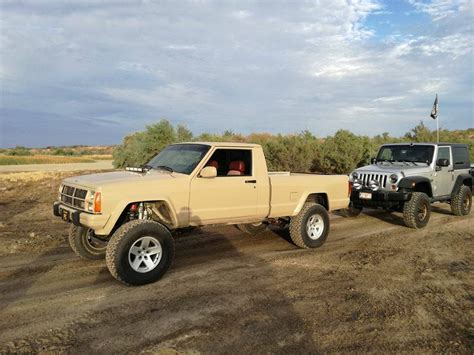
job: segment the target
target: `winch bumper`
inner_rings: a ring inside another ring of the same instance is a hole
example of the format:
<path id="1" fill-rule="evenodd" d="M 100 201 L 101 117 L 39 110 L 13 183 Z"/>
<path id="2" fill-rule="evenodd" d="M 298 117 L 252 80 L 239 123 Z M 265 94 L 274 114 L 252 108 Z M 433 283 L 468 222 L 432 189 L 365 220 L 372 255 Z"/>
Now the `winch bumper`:
<path id="1" fill-rule="evenodd" d="M 353 190 L 351 194 L 351 203 L 356 207 L 387 208 L 386 209 L 393 207 L 411 199 L 411 192 L 381 191 L 373 191 L 369 189 L 364 189 L 360 190 Z"/>
<path id="2" fill-rule="evenodd" d="M 111 215 L 95 214 L 89 213 L 73 208 L 62 203 L 62 202 L 57 201 L 53 203 L 53 214 L 58 217 L 62 218 L 65 222 L 72 223 L 77 226 L 84 226 L 95 230 L 97 234 L 100 234 L 100 230 L 104 229 Z"/>

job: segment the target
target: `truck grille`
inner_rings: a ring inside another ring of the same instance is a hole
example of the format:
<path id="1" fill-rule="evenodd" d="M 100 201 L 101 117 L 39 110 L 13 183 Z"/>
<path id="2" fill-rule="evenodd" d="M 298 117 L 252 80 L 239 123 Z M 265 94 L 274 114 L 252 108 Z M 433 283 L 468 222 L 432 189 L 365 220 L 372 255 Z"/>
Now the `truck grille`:
<path id="1" fill-rule="evenodd" d="M 64 185 L 60 193 L 60 200 L 66 204 L 84 210 L 85 208 L 85 199 L 87 194 L 87 190 L 82 189 L 73 187 L 72 186 Z"/>
<path id="2" fill-rule="evenodd" d="M 380 186 L 381 188 L 385 188 L 387 183 L 388 175 L 382 174 L 373 174 L 367 173 L 369 174 L 361 174 L 359 175 L 359 179 L 363 182 L 363 186 L 364 186 L 368 187 L 371 180 L 376 180 L 380 182 Z"/>

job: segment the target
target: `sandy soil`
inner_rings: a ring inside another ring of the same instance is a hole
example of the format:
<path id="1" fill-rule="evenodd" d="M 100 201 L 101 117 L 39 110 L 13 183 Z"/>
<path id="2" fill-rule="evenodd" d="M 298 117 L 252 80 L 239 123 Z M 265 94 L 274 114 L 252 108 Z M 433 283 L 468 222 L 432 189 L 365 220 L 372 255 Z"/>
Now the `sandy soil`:
<path id="1" fill-rule="evenodd" d="M 332 231 L 325 245 L 318 250 L 300 250 L 288 242 L 286 231 L 272 230 L 252 238 L 231 227 L 206 228 L 176 237 L 176 257 L 172 268 L 162 280 L 154 284 L 136 288 L 121 285 L 110 276 L 103 261 L 83 261 L 74 255 L 66 243 L 68 226 L 51 215 L 51 206 L 61 179 L 73 173 L 0 174 L 0 353 L 16 352 L 85 353 L 137 352 L 170 354 L 179 353 L 263 353 L 374 352 L 473 353 L 474 287 L 474 215 L 462 218 L 451 216 L 448 205 L 437 205 L 428 228 L 418 231 L 405 228 L 398 213 L 369 212 L 355 219 L 332 217 Z"/>

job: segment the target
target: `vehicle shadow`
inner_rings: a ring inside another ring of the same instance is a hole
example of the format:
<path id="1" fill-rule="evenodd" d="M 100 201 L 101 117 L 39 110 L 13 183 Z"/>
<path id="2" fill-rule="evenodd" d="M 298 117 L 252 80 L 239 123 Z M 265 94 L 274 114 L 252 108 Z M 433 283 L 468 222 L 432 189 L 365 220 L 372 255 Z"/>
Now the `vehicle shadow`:
<path id="1" fill-rule="evenodd" d="M 453 215 L 452 211 L 451 210 L 450 205 L 446 204 L 442 204 L 444 205 L 432 205 L 432 212 L 433 212 L 446 215 Z"/>
<path id="2" fill-rule="evenodd" d="M 401 216 L 399 212 L 392 212 L 381 210 L 364 210 L 364 214 L 371 217 L 390 224 L 395 225 L 401 226 L 405 226 L 402 215 Z"/>

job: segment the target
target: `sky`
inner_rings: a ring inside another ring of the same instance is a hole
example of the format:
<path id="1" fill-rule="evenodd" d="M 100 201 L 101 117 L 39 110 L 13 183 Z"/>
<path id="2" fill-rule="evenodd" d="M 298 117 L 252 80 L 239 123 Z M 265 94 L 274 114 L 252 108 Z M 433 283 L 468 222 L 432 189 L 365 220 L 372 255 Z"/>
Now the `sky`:
<path id="1" fill-rule="evenodd" d="M 402 135 L 421 121 L 434 130 L 436 122 L 429 117 L 435 94 L 439 94 L 439 122 L 442 129 L 474 128 L 473 45 L 474 0 L 315 0 L 311 1 L 247 0 L 104 1 L 82 0 L 0 0 L 0 147 L 24 146 L 33 147 L 80 144 L 105 145 L 120 143 L 123 137 L 163 118 L 175 124 L 184 124 L 196 135 L 205 132 L 220 133 L 226 130 L 246 134 L 253 132 L 292 133 L 308 130 L 322 138 L 342 128 L 358 134 L 373 135 L 387 132 L 396 136 Z"/>

